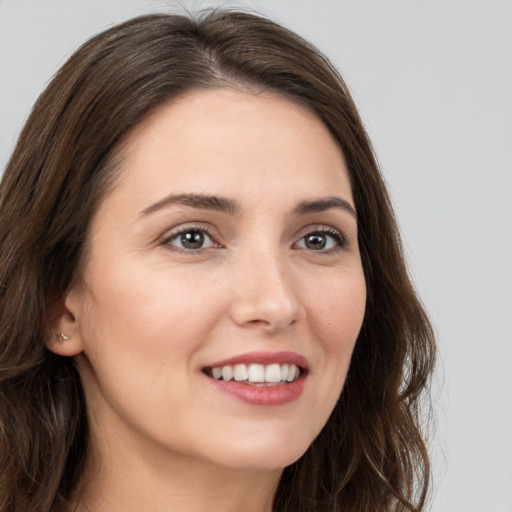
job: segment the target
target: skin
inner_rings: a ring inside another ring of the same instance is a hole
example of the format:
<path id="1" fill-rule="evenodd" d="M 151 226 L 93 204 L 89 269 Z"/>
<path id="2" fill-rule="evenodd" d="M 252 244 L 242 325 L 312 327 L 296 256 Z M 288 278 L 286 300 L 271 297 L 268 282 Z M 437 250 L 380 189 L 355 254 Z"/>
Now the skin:
<path id="1" fill-rule="evenodd" d="M 66 293 L 54 330 L 70 335 L 69 341 L 51 344 L 52 351 L 77 358 L 88 406 L 91 429 L 91 447 L 79 510 L 106 511 L 269 511 L 282 469 L 299 458 L 324 426 L 340 394 L 364 314 L 366 290 L 357 241 L 357 221 L 347 208 L 331 207 L 319 212 L 294 213 L 299 202 L 337 197 L 354 207 L 344 156 L 324 125 L 309 110 L 269 93 L 253 94 L 223 88 L 191 93 L 162 107 L 128 134 L 118 181 L 102 202 L 92 221 L 90 244 L 82 276 Z M 201 370 L 210 363 L 253 351 L 291 351 L 308 359 L 308 372 L 303 395 L 288 404 L 273 407 L 249 405 L 218 391 Z M 230 212 L 161 202 L 170 194 L 206 194 L 235 200 L 240 211 Z M 187 230 L 205 233 L 203 248 L 192 251 L 183 246 L 177 232 Z M 307 245 L 308 236 L 319 232 L 324 247 Z M 340 245 L 333 234 L 340 233 L 345 241 Z"/>

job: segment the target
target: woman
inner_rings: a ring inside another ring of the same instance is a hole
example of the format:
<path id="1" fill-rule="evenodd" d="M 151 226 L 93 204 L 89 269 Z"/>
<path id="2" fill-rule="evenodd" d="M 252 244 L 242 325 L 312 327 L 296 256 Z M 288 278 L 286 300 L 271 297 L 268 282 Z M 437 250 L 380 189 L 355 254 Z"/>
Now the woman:
<path id="1" fill-rule="evenodd" d="M 135 510 L 356 511 L 425 510 L 430 463 L 420 431 L 419 401 L 433 367 L 434 343 L 431 328 L 407 276 L 392 210 L 368 140 L 345 84 L 325 58 L 307 42 L 271 21 L 246 13 L 209 11 L 195 19 L 172 15 L 152 15 L 131 20 L 91 39 L 68 60 L 39 99 L 24 128 L 1 184 L 0 509 L 4 511 L 98 511 Z"/>

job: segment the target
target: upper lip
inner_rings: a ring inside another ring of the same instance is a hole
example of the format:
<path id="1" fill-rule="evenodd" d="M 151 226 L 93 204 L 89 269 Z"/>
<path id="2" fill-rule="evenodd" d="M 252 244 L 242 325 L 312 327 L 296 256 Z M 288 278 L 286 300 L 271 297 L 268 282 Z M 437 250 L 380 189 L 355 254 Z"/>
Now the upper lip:
<path id="1" fill-rule="evenodd" d="M 308 365 L 306 358 L 293 352 L 289 351 L 271 352 L 265 351 L 255 351 L 242 354 L 236 356 L 211 363 L 207 367 L 211 368 L 236 365 L 237 364 L 257 364 L 268 365 L 276 363 L 281 364 L 295 364 L 303 369 L 307 369 Z"/>

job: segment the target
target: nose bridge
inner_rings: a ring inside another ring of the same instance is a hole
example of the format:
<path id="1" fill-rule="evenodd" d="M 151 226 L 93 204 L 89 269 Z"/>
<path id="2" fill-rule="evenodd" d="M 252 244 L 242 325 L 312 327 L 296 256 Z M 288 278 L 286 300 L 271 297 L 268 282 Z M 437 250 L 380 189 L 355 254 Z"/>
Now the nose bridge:
<path id="1" fill-rule="evenodd" d="M 238 324 L 256 324 L 264 326 L 268 329 L 282 329 L 294 323 L 300 315 L 301 305 L 294 282 L 292 269 L 282 253 L 277 246 L 264 248 L 260 246 L 259 250 L 252 251 L 238 262 L 236 285 L 237 289 L 232 307 L 233 317 Z"/>

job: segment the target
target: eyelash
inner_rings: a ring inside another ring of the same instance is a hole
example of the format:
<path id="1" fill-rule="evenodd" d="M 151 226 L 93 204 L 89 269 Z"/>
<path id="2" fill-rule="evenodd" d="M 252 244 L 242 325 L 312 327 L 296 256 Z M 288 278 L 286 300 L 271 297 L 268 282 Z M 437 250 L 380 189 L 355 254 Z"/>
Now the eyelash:
<path id="1" fill-rule="evenodd" d="M 297 243 L 305 239 L 310 236 L 314 235 L 329 236 L 333 239 L 336 245 L 335 247 L 327 250 L 320 250 L 316 251 L 311 249 L 312 252 L 317 252 L 321 254 L 329 254 L 341 250 L 345 249 L 348 244 L 347 238 L 339 231 L 333 228 L 323 227 L 319 227 L 311 230 L 306 233 L 301 237 Z"/>
<path id="2" fill-rule="evenodd" d="M 185 254 L 199 254 L 207 248 L 202 247 L 198 249 L 182 248 L 171 245 L 171 242 L 177 239 L 181 236 L 185 234 L 194 232 L 203 234 L 207 236 L 212 242 L 213 246 L 218 248 L 223 246 L 215 242 L 215 238 L 210 234 L 209 230 L 199 226 L 193 226 L 187 226 L 187 227 L 171 233 L 162 239 L 161 243 L 168 248 L 173 251 Z"/>
<path id="3" fill-rule="evenodd" d="M 211 247 L 201 247 L 197 249 L 174 247 L 171 242 L 188 233 L 201 233 L 210 239 L 214 248 L 221 248 L 222 246 L 215 241 L 215 239 L 208 230 L 203 227 L 195 226 L 188 226 L 184 228 L 165 236 L 160 243 L 173 251 L 185 254 L 199 254 Z M 336 246 L 327 250 L 319 250 L 309 249 L 311 252 L 321 254 L 328 254 L 345 249 L 348 243 L 347 238 L 339 231 L 333 228 L 323 227 L 318 227 L 307 231 L 294 245 L 305 239 L 309 236 L 318 235 L 331 237 L 334 241 Z"/>

